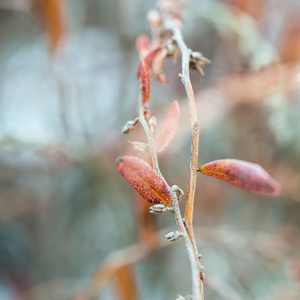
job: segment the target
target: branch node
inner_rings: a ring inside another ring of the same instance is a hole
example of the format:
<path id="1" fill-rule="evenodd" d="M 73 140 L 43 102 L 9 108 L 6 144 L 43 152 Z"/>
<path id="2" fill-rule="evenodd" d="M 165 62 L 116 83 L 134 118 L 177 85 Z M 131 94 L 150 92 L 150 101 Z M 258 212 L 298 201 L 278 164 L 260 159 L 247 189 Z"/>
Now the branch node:
<path id="1" fill-rule="evenodd" d="M 174 211 L 173 207 L 169 207 L 162 204 L 157 204 L 150 207 L 150 213 L 155 214 L 160 214 L 164 212 L 169 211 L 173 212 Z"/>
<path id="2" fill-rule="evenodd" d="M 190 53 L 190 68 L 192 69 L 196 69 L 203 77 L 204 73 L 202 66 L 208 63 L 211 63 L 211 61 L 203 56 L 201 52 L 200 52 L 195 51 Z"/>
<path id="3" fill-rule="evenodd" d="M 183 237 L 183 234 L 181 232 L 177 231 L 173 232 L 171 232 L 165 235 L 164 237 L 170 242 L 176 241 L 177 240 L 181 237 Z"/>
<path id="4" fill-rule="evenodd" d="M 126 122 L 126 123 L 123 127 L 121 131 L 124 134 L 126 134 L 135 130 L 136 128 L 136 126 L 139 121 L 139 117 L 135 118 L 134 120 L 130 120 Z"/>
<path id="5" fill-rule="evenodd" d="M 157 125 L 157 121 L 155 116 L 153 116 L 149 119 L 148 124 L 150 129 L 152 133 L 153 133 L 156 126 Z"/>
<path id="6" fill-rule="evenodd" d="M 183 223 L 186 230 L 188 229 L 187 223 L 185 218 L 182 218 Z"/>
<path id="7" fill-rule="evenodd" d="M 177 185 L 174 185 L 171 187 L 172 189 L 176 194 L 178 200 L 180 200 L 181 196 L 185 195 L 184 194 L 183 190 L 178 187 Z"/>
<path id="8" fill-rule="evenodd" d="M 199 266 L 200 278 L 202 282 L 204 282 L 205 276 L 205 270 L 204 265 L 203 267 L 199 261 Z"/>

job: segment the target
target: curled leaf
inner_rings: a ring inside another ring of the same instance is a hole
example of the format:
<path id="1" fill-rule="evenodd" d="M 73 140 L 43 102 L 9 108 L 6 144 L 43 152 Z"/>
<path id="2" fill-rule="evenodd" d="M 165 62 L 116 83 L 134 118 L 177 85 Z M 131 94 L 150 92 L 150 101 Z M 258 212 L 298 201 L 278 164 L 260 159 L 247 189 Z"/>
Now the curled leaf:
<path id="1" fill-rule="evenodd" d="M 179 125 L 180 117 L 180 108 L 177 101 L 173 101 L 168 112 L 166 117 L 161 127 L 158 132 L 154 138 L 155 145 L 158 153 L 159 152 L 160 152 L 167 148 L 168 145 L 170 144 L 174 137 L 177 131 Z"/>
<path id="2" fill-rule="evenodd" d="M 231 184 L 237 187 L 245 190 L 251 192 L 265 195 L 274 196 L 278 195 L 280 192 L 280 186 L 260 165 L 240 160 L 234 159 L 224 159 L 206 163 L 208 164 L 203 165 L 198 169 L 202 174 L 214 177 L 230 183 Z"/>
<path id="3" fill-rule="evenodd" d="M 138 158 L 133 156 L 123 156 L 118 158 L 116 164 L 116 168 L 118 171 L 137 192 L 146 200 L 151 203 L 162 204 L 166 206 L 170 206 L 171 202 L 171 196 L 168 188 L 166 184 L 162 178 L 157 174 L 155 172 L 149 164 Z"/>
<path id="4" fill-rule="evenodd" d="M 141 61 L 138 66 L 137 73 L 137 77 L 139 81 L 140 85 L 140 89 L 142 96 L 143 102 L 148 110 L 148 103 L 150 92 L 150 80 L 148 72 L 148 67 L 146 62 L 144 58 L 142 57 L 141 56 Z"/>

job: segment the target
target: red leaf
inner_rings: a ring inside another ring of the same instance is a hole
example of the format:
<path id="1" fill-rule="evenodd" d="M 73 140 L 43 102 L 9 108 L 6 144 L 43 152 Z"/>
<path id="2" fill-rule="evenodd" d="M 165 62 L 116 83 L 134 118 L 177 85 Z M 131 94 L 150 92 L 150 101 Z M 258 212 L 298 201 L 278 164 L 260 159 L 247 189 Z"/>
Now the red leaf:
<path id="1" fill-rule="evenodd" d="M 201 166 L 198 170 L 199 171 L 204 174 L 210 176 L 220 179 L 234 185 L 239 188 L 243 189 L 250 192 L 267 195 L 274 196 L 278 195 L 280 192 L 280 186 L 260 165 L 240 160 L 234 159 L 224 159 L 211 162 Z"/>
<path id="2" fill-rule="evenodd" d="M 161 127 L 156 135 L 154 139 L 157 151 L 158 152 L 160 152 L 167 148 L 168 145 L 170 144 L 174 137 L 177 131 L 179 125 L 180 115 L 180 108 L 177 101 L 173 101 L 166 117 Z"/>
<path id="3" fill-rule="evenodd" d="M 149 164 L 138 158 L 133 156 L 124 156 L 118 158 L 116 164 L 116 168 L 120 173 L 137 192 L 146 200 L 151 203 L 162 204 L 166 206 L 170 206 L 171 200 L 171 196 L 167 186 L 161 177 L 158 176 Z"/>
<path id="4" fill-rule="evenodd" d="M 140 84 L 140 90 L 142 95 L 143 101 L 143 102 L 148 110 L 148 103 L 150 91 L 150 81 L 148 71 L 148 67 L 146 62 L 144 58 L 142 57 L 141 56 L 141 61 L 138 66 L 137 72 L 137 76 Z"/>

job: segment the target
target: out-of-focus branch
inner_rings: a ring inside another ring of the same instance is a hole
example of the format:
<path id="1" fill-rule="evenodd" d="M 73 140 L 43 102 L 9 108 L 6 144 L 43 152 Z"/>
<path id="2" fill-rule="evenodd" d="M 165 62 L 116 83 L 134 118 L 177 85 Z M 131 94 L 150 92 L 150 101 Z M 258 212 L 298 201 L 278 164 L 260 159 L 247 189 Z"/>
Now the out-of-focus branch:
<path id="1" fill-rule="evenodd" d="M 146 258 L 154 251 L 161 248 L 170 245 L 161 237 L 165 234 L 165 230 L 157 232 L 156 243 L 151 245 L 143 243 L 139 243 L 112 253 L 102 262 L 98 268 L 91 277 L 88 283 L 88 291 L 91 296 L 98 295 L 105 285 L 115 276 L 119 269 L 132 265 Z"/>

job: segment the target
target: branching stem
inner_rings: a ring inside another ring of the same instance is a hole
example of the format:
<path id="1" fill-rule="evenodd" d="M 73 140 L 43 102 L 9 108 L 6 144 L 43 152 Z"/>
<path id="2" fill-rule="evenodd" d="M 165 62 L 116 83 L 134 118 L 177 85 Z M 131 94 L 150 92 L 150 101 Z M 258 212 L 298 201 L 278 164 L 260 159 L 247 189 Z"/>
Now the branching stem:
<path id="1" fill-rule="evenodd" d="M 139 117 L 140 122 L 145 132 L 149 147 L 152 160 L 153 168 L 157 174 L 159 174 L 166 184 L 171 194 L 172 204 L 178 229 L 182 234 L 185 242 L 185 246 L 187 250 L 191 268 L 192 282 L 192 286 L 193 290 L 194 300 L 203 300 L 203 290 L 200 279 L 199 265 L 197 249 L 194 243 L 193 231 L 189 231 L 193 234 L 190 236 L 183 221 L 179 206 L 178 199 L 179 201 L 176 191 L 171 188 L 167 183 L 160 171 L 158 163 L 157 154 L 152 132 L 145 117 L 145 111 L 144 106 L 142 100 L 140 100 Z"/>
<path id="2" fill-rule="evenodd" d="M 195 241 L 193 229 L 193 216 L 194 204 L 196 185 L 198 162 L 199 134 L 199 125 L 198 121 L 194 94 L 190 78 L 189 69 L 190 71 L 190 59 L 192 51 L 188 48 L 183 40 L 181 30 L 177 27 L 171 22 L 165 22 L 164 27 L 172 33 L 172 37 L 176 44 L 181 54 L 182 66 L 182 72 L 179 76 L 185 89 L 188 101 L 191 119 L 191 149 L 190 164 L 189 173 L 188 190 L 185 214 L 186 227 L 187 233 L 190 239 L 197 257 L 198 257 L 198 252 L 197 247 Z M 203 280 L 201 280 L 201 296 L 203 299 Z"/>

